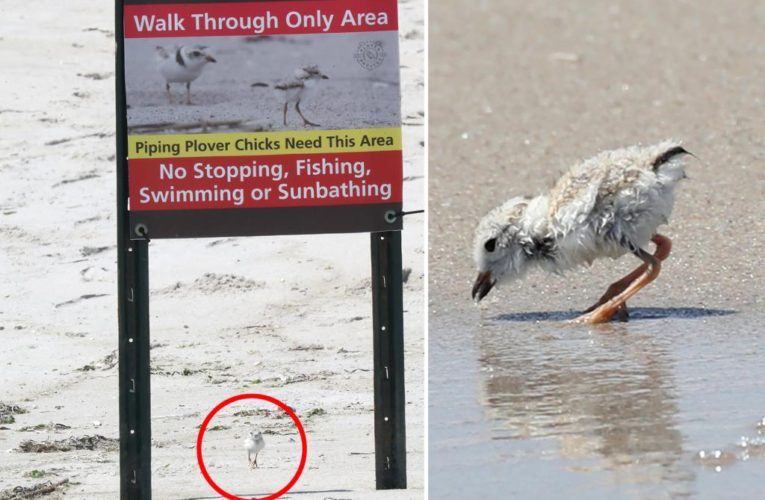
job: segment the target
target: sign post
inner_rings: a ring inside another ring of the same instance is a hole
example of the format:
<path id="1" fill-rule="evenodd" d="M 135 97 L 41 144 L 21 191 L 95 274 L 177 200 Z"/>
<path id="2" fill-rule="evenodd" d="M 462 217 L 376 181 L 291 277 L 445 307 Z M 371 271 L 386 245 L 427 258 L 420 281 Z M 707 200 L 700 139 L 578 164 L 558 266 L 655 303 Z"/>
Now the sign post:
<path id="1" fill-rule="evenodd" d="M 117 179 L 120 433 L 121 499 L 151 499 L 150 357 L 148 239 L 358 232 L 370 232 L 372 265 L 376 483 L 378 489 L 406 488 L 406 463 L 402 260 L 401 249 L 403 169 L 401 134 L 397 0 L 227 0 L 116 0 Z"/>
<path id="2" fill-rule="evenodd" d="M 122 5 L 116 2 L 116 37 L 118 45 L 116 60 L 117 202 L 118 296 L 118 310 L 120 455 L 120 499 L 151 499 L 151 434 L 150 411 L 150 354 L 148 264 L 148 240 L 133 241 L 130 234 L 128 204 L 127 129 L 124 77 L 124 52 L 122 42 Z"/>
<path id="3" fill-rule="evenodd" d="M 407 487 L 406 466 L 404 364 L 403 295 L 401 232 L 389 231 L 372 233 L 371 238 L 373 313 L 375 429 L 376 471 L 376 489 L 401 489 Z"/>

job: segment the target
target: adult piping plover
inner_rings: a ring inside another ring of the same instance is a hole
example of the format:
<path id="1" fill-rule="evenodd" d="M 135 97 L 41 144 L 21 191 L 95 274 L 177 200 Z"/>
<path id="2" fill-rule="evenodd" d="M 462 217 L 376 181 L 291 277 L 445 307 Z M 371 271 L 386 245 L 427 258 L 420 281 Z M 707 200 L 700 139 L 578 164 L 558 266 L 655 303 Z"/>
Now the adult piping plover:
<path id="1" fill-rule="evenodd" d="M 256 432 L 250 432 L 248 436 L 244 441 L 244 447 L 247 451 L 248 457 L 248 462 L 251 468 L 258 467 L 257 461 L 258 453 L 264 449 L 265 443 L 260 431 Z M 254 460 L 252 457 L 254 453 Z"/>
<path id="2" fill-rule="evenodd" d="M 186 103 L 191 105 L 190 88 L 191 82 L 197 79 L 201 74 L 205 66 L 209 63 L 216 63 L 216 59 L 206 52 L 207 47 L 201 46 L 184 46 L 176 47 L 173 52 L 169 52 L 163 47 L 157 45 L 156 50 L 158 62 L 158 68 L 161 74 L 166 81 L 166 91 L 169 103 L 173 103 L 170 87 L 171 83 L 186 83 Z"/>
<path id="3" fill-rule="evenodd" d="M 285 128 L 287 125 L 287 115 L 288 105 L 294 102 L 296 111 L 304 121 L 304 126 L 318 126 L 318 124 L 312 122 L 305 118 L 300 109 L 299 105 L 301 100 L 309 98 L 315 91 L 320 81 L 329 78 L 325 75 L 315 66 L 308 66 L 296 70 L 293 79 L 281 82 L 275 85 L 274 88 L 284 93 L 283 121 Z"/>
<path id="4" fill-rule="evenodd" d="M 626 301 L 658 276 L 662 262 L 670 253 L 671 239 L 656 233 L 658 226 L 667 222 L 673 207 L 675 185 L 685 177 L 683 155 L 690 154 L 676 141 L 668 140 L 652 146 L 628 148 L 604 152 L 575 166 L 560 178 L 548 194 L 535 197 L 515 197 L 489 212 L 480 222 L 475 232 L 474 257 L 479 273 L 472 290 L 472 297 L 478 302 L 499 282 L 522 278 L 530 268 L 537 267 L 557 274 L 602 257 L 617 258 L 627 253 L 633 254 L 643 262 L 638 268 L 610 286 L 600 299 L 574 321 L 584 323 L 599 323 L 608 321 L 618 314 L 622 320 L 628 317 Z M 650 240 L 657 246 L 653 254 L 646 251 Z"/>

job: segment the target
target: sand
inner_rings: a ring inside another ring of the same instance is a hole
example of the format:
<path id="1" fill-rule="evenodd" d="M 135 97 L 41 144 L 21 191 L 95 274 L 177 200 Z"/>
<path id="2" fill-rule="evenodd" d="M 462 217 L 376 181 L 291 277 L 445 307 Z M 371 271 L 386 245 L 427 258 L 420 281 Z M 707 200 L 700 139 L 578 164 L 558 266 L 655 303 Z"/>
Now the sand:
<path id="1" fill-rule="evenodd" d="M 4 88 L 0 104 L 0 266 L 2 273 L 0 312 L 0 401 L 11 406 L 0 429 L 0 492 L 19 486 L 30 488 L 50 480 L 56 487 L 48 498 L 114 499 L 119 493 L 119 462 L 113 439 L 118 438 L 117 371 L 114 355 L 117 344 L 113 28 L 112 8 L 94 9 L 91 3 L 77 0 L 65 4 L 43 0 L 30 9 L 28 2 L 5 2 L 0 37 Z M 198 425 L 215 404 L 239 392 L 263 392 L 279 398 L 294 408 L 306 426 L 309 444 L 308 464 L 300 482 L 286 498 L 421 498 L 423 494 L 423 216 L 411 216 L 404 222 L 404 266 L 413 269 L 405 287 L 408 470 L 409 490 L 378 492 L 374 490 L 371 307 L 368 234 L 152 241 L 150 249 L 151 272 L 153 475 L 154 499 L 216 498 L 197 469 L 194 447 Z M 246 405 L 220 414 L 210 435 L 211 473 L 239 494 L 267 494 L 295 467 L 294 436 L 284 421 Z M 400 3 L 405 166 L 404 207 L 423 208 L 423 8 L 421 2 Z M 241 439 L 250 425 L 263 427 L 268 444 L 255 471 L 248 470 Z M 73 437 L 79 442 L 98 443 L 87 449 L 48 453 L 20 453 L 21 442 L 65 441 Z M 224 458 L 213 456 L 228 447 L 233 451 Z"/>
<path id="2" fill-rule="evenodd" d="M 701 450 L 731 451 L 740 438 L 761 436 L 754 426 L 765 413 L 762 385 L 765 272 L 762 266 L 765 205 L 763 91 L 765 37 L 761 29 L 765 14 L 762 3 L 747 0 L 730 9 L 716 2 L 478 2 L 472 10 L 453 0 L 430 6 L 429 327 L 430 493 L 442 499 L 469 494 L 490 498 L 546 498 L 564 491 L 572 498 L 744 498 L 757 495 L 762 459 L 733 460 L 718 472 L 695 459 Z M 675 244 L 659 279 L 632 299 L 633 322 L 602 327 L 572 327 L 561 324 L 595 301 L 609 284 L 635 266 L 635 259 L 605 260 L 561 278 L 535 272 L 524 281 L 493 290 L 479 308 L 470 302 L 470 289 L 476 274 L 471 249 L 474 226 L 487 211 L 512 196 L 543 193 L 566 168 L 605 149 L 677 137 L 700 159 L 689 161 L 688 179 L 680 185 L 673 218 L 662 230 Z"/>

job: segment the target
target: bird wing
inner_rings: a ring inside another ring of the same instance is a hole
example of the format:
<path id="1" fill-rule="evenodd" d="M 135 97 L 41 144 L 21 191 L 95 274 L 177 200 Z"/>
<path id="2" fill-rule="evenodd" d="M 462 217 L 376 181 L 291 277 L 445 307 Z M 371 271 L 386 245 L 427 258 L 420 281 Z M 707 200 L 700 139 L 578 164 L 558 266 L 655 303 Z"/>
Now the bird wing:
<path id="1" fill-rule="evenodd" d="M 555 228 L 558 232 L 567 233 L 577 225 L 585 222 L 596 204 L 600 187 L 605 175 L 605 170 L 585 163 L 576 166 L 560 178 L 550 194 L 549 209 L 550 218 L 554 223 Z"/>
<path id="2" fill-rule="evenodd" d="M 304 87 L 304 83 L 300 81 L 294 80 L 292 81 L 279 83 L 274 86 L 275 89 L 287 91 L 286 90 L 301 88 Z"/>

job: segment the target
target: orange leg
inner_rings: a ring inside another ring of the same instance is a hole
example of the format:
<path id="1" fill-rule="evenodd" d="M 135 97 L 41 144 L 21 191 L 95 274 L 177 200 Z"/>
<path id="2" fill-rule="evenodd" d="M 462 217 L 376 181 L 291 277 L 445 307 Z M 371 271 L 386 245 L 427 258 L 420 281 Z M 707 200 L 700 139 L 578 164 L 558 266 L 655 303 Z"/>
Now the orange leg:
<path id="1" fill-rule="evenodd" d="M 659 275 L 661 268 L 661 261 L 667 258 L 671 249 L 671 242 L 667 237 L 656 235 L 651 239 L 657 246 L 654 256 L 639 248 L 635 253 L 644 263 L 634 271 L 610 286 L 606 293 L 595 306 L 573 321 L 577 323 L 588 323 L 593 324 L 606 322 L 612 319 L 617 314 L 624 315 L 626 311 L 626 301 L 651 282 Z"/>
<path id="2" fill-rule="evenodd" d="M 621 279 L 611 284 L 606 291 L 597 302 L 585 310 L 584 313 L 591 312 L 625 290 L 631 283 L 646 271 L 647 265 L 642 263 L 639 267 Z M 670 254 L 672 243 L 670 239 L 660 234 L 655 234 L 651 240 L 656 246 L 653 256 L 660 261 L 664 261 Z M 627 320 L 628 314 L 626 302 L 620 309 L 619 314 L 620 319 Z"/>

